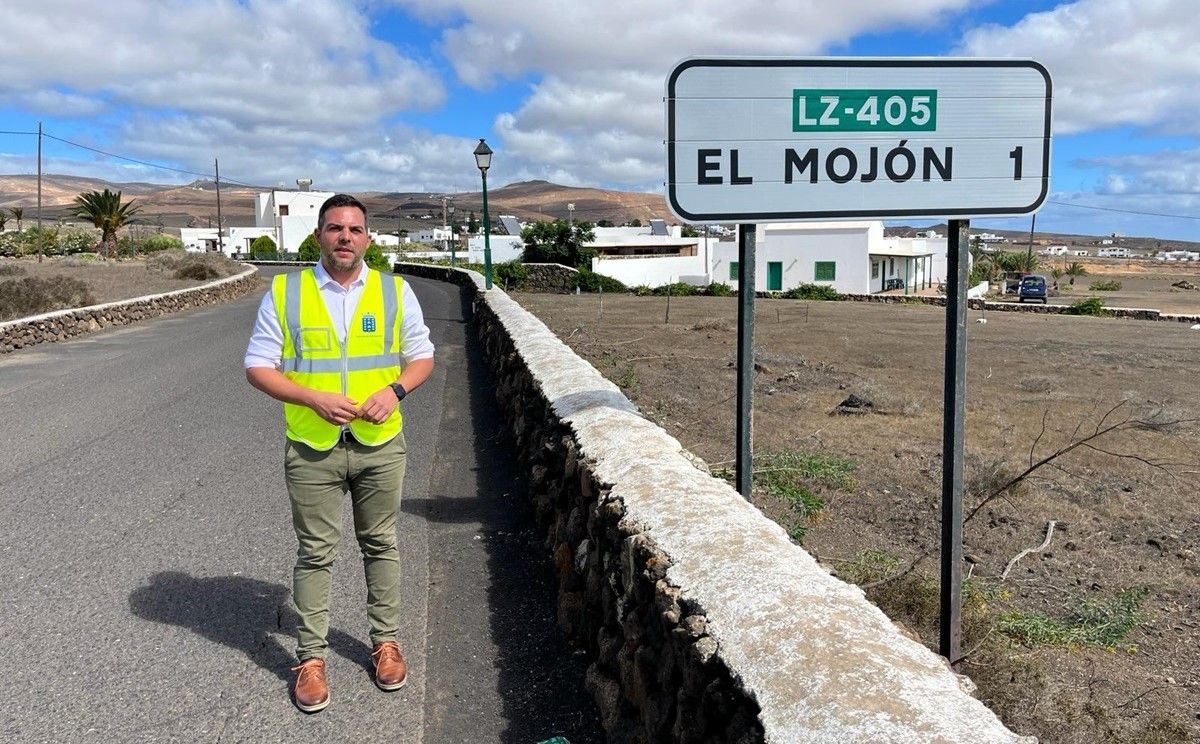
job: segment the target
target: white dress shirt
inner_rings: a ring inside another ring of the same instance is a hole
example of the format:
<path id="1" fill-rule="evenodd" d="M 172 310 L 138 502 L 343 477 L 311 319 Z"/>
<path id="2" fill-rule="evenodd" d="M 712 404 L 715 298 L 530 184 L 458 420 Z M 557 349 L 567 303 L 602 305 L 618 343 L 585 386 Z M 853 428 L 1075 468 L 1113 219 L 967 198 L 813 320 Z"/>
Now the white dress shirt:
<path id="1" fill-rule="evenodd" d="M 340 341 L 345 342 L 348 321 L 353 318 L 358 305 L 369 269 L 364 262 L 358 275 L 346 289 L 331 277 L 319 261 L 313 268 L 320 293 Z M 261 301 L 255 324 L 244 359 L 244 367 L 278 367 L 282 356 L 283 336 L 272 294 L 269 290 Z M 434 347 L 429 338 L 429 330 L 424 322 L 422 310 L 409 283 L 405 280 L 403 284 L 402 305 L 401 354 L 406 364 L 418 359 L 429 358 L 434 355 Z"/>

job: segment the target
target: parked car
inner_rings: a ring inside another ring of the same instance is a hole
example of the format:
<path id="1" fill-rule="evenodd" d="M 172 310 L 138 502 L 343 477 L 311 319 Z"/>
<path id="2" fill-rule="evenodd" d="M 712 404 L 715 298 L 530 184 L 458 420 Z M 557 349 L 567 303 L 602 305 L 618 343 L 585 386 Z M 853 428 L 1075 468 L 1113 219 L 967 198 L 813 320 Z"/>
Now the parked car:
<path id="1" fill-rule="evenodd" d="M 1023 302 L 1027 300 L 1040 300 L 1043 304 L 1047 304 L 1047 285 L 1045 277 L 1040 275 L 1027 275 L 1021 279 L 1018 289 L 1018 301 Z"/>

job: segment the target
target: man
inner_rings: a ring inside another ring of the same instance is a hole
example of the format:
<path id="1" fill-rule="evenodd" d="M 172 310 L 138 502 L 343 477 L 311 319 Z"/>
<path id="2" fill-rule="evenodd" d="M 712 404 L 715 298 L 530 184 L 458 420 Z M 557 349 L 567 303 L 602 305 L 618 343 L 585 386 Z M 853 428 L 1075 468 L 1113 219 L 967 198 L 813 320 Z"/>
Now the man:
<path id="1" fill-rule="evenodd" d="M 350 492 L 356 536 L 363 555 L 375 681 L 380 690 L 393 691 L 405 685 L 407 667 L 397 643 L 400 584 L 396 526 L 406 453 L 399 402 L 429 378 L 434 366 L 433 349 L 418 301 L 408 284 L 399 277 L 369 269 L 362 260 L 370 241 L 365 207 L 354 197 L 341 194 L 329 198 L 320 208 L 315 234 L 322 258 L 316 267 L 277 276 L 261 303 L 244 362 L 249 384 L 283 403 L 286 422 L 285 474 L 298 546 L 292 593 L 299 616 L 296 678 L 293 691 L 296 707 L 309 714 L 326 708 L 330 698 L 324 669 L 332 567 L 340 535 L 344 492 Z"/>

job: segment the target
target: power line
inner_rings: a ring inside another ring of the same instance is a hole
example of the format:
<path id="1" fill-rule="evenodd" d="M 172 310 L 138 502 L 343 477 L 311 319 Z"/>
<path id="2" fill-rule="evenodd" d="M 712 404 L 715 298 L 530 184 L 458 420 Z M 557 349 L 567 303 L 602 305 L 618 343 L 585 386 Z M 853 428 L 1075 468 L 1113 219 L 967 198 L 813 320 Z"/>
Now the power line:
<path id="1" fill-rule="evenodd" d="M 75 142 L 44 132 L 43 136 L 66 144 L 116 159 L 162 170 L 204 178 L 212 178 L 214 174 L 197 172 L 173 167 L 120 155 L 102 150 Z M 226 178 L 225 183 L 252 188 L 256 186 Z"/>
<path id="2" fill-rule="evenodd" d="M 38 132 L 30 131 L 20 131 L 0 130 L 0 134 L 7 135 L 25 135 L 36 136 Z"/>
<path id="3" fill-rule="evenodd" d="M 1132 210 L 1062 202 L 1047 199 L 1047 203 L 1063 206 L 1128 214 L 1143 216 L 1152 216 L 1170 218 L 1200 220 L 1200 216 L 1159 213 L 1153 212 Z"/>

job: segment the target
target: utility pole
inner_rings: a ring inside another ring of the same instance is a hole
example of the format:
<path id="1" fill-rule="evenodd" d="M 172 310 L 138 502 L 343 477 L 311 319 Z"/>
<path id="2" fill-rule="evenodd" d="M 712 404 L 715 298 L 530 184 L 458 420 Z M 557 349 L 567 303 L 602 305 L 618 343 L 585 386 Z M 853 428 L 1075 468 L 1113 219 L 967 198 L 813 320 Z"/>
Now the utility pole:
<path id="1" fill-rule="evenodd" d="M 219 161 L 214 158 L 216 191 L 217 199 L 218 244 L 219 250 L 224 256 L 221 208 L 219 169 Z"/>
<path id="2" fill-rule="evenodd" d="M 44 248 L 42 228 L 42 142 L 43 126 L 40 120 L 38 126 L 37 151 L 37 217 L 38 241 L 38 260 L 40 264 L 43 260 Z"/>

